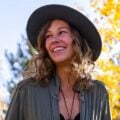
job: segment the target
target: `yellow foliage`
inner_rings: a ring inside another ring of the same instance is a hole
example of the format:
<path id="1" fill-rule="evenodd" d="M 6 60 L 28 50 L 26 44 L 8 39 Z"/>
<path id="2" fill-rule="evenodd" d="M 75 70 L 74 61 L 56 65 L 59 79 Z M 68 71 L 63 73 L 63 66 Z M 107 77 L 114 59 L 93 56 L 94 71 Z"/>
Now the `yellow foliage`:
<path id="1" fill-rule="evenodd" d="M 106 35 L 104 40 L 107 40 L 108 38 L 113 36 L 119 40 L 120 40 L 120 0 L 107 0 L 103 2 L 103 0 L 93 0 L 93 3 L 92 1 L 91 6 L 95 8 L 97 12 L 98 10 L 101 14 L 101 15 L 106 17 L 106 22 L 108 25 L 106 28 L 104 25 L 104 29 L 105 27 L 107 31 L 104 30 L 105 33 L 103 34 L 107 34 Z M 102 1 L 103 4 L 102 7 L 99 7 L 99 5 Z M 115 33 L 111 34 L 111 31 Z M 111 28 L 108 27 L 110 24 Z M 110 34 L 112 35 L 109 35 Z"/>
<path id="2" fill-rule="evenodd" d="M 96 11 L 100 13 L 101 17 L 105 20 L 104 21 L 100 27 L 99 30 L 102 37 L 103 41 L 102 53 L 106 56 L 114 49 L 113 45 L 115 45 L 115 42 L 113 41 L 120 41 L 120 0 L 104 0 L 106 1 L 100 0 L 93 0 L 91 4 L 91 8 L 92 6 Z M 102 58 L 97 61 L 97 65 L 99 69 L 98 70 L 98 74 L 95 73 L 94 76 L 96 76 L 96 78 L 103 81 L 106 85 L 108 89 L 110 99 L 110 103 L 112 115 L 112 119 L 115 120 L 116 120 L 120 119 L 120 65 L 118 66 L 113 63 L 109 57 L 105 59 L 104 57 L 102 60 Z M 120 54 L 118 54 L 116 58 L 116 59 L 120 60 Z M 99 4 L 103 3 L 102 4 L 102 5 Z M 110 46 L 111 48 L 108 47 Z"/>
<path id="3" fill-rule="evenodd" d="M 114 107 L 116 106 L 120 106 L 119 102 L 117 101 L 120 100 L 120 92 L 119 94 L 120 90 L 120 85 L 119 87 L 120 80 L 120 76 L 119 78 L 120 74 L 120 66 L 115 66 L 110 60 L 106 61 L 105 61 L 101 59 L 97 61 L 97 67 L 98 65 L 100 70 L 99 74 L 96 75 L 96 79 L 98 79 L 104 82 L 106 85 L 108 89 L 110 101 L 111 110 L 113 119 L 117 119 L 116 118 L 118 115 L 118 110 Z"/>
<path id="4" fill-rule="evenodd" d="M 102 12 L 100 13 L 107 16 L 111 14 L 111 12 L 114 12 L 112 11 L 115 7 L 115 3 L 114 5 L 113 0 L 107 0 L 106 4 L 105 2 L 104 5 L 103 10 L 102 8 L 100 12 Z"/>

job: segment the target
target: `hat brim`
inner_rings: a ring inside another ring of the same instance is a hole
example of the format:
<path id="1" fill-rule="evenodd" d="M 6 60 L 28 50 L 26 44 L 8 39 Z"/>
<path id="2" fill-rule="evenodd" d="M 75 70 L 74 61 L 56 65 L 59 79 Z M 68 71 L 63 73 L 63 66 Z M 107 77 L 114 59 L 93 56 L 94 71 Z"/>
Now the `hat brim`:
<path id="1" fill-rule="evenodd" d="M 30 41 L 33 47 L 36 49 L 37 43 L 37 37 L 40 31 L 46 22 L 50 20 L 57 19 L 62 19 L 68 22 L 74 26 L 86 40 L 88 43 L 88 44 L 92 50 L 93 54 L 93 59 L 91 60 L 95 61 L 99 56 L 101 51 L 101 47 L 102 45 L 100 36 L 96 28 L 90 20 L 81 13 L 74 9 L 63 5 L 48 5 L 41 7 L 34 11 L 31 15 L 27 23 L 27 27 L 26 29 L 28 38 Z"/>

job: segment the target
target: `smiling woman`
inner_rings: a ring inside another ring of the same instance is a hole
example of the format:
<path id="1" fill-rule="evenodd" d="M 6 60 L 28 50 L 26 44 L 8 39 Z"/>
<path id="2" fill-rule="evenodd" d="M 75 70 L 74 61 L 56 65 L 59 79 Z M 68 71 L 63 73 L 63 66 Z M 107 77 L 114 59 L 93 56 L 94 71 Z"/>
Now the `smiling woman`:
<path id="1" fill-rule="evenodd" d="M 60 5 L 48 5 L 39 8 L 33 12 L 29 19 L 27 23 L 27 34 L 30 41 L 34 48 L 38 51 L 37 55 L 33 56 L 26 72 L 26 79 L 19 83 L 16 89 L 11 103 L 6 116 L 6 120 L 111 120 L 109 107 L 109 103 L 108 94 L 104 84 L 99 81 L 91 79 L 91 73 L 94 67 L 95 60 L 99 57 L 101 50 L 101 39 L 98 32 L 93 24 L 83 15 L 79 12 L 73 9 L 66 6 Z"/>
<path id="2" fill-rule="evenodd" d="M 46 40 L 45 45 L 47 51 L 49 55 L 52 60 L 53 61 L 54 61 L 57 66 L 58 64 L 59 63 L 64 62 L 68 62 L 72 60 L 69 60 L 73 58 L 74 51 L 73 46 L 73 40 L 71 31 L 69 25 L 65 22 L 61 20 L 56 20 L 52 21 L 52 22 L 45 36 L 46 36 Z"/>

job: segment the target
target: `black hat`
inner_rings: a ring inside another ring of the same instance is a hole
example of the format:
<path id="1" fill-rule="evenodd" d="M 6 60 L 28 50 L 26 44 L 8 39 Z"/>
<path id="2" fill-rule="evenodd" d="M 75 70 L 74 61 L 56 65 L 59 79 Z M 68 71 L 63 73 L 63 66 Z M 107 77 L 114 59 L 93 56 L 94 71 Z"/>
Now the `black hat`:
<path id="1" fill-rule="evenodd" d="M 36 49 L 37 43 L 37 37 L 41 29 L 44 25 L 46 23 L 50 20 L 56 19 L 60 19 L 64 20 L 68 22 L 75 27 L 86 40 L 89 46 L 92 50 L 93 54 L 93 59 L 91 60 L 95 61 L 98 57 L 100 54 L 102 45 L 100 36 L 97 30 L 91 21 L 81 13 L 74 9 L 67 6 L 61 5 L 51 4 L 53 5 L 49 5 L 43 6 L 34 11 L 31 15 L 27 23 L 27 34 L 28 38 L 30 41 L 33 47 Z"/>

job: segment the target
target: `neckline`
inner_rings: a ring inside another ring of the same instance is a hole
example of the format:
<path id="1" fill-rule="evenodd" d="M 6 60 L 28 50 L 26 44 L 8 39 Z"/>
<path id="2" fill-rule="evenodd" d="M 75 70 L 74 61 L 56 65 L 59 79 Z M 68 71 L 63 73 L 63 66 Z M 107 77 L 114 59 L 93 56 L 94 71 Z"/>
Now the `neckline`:
<path id="1" fill-rule="evenodd" d="M 62 88 L 60 91 L 63 98 L 66 109 L 68 115 L 68 119 L 71 119 L 73 110 L 74 105 L 75 93 L 74 91 L 74 93 L 71 105 L 71 109 L 69 114 L 69 112 L 66 99 L 63 91 L 62 92 Z"/>
<path id="2" fill-rule="evenodd" d="M 73 120 L 76 120 L 80 118 L 80 111 L 74 118 Z M 60 113 L 60 120 L 65 120 L 64 116 Z"/>

